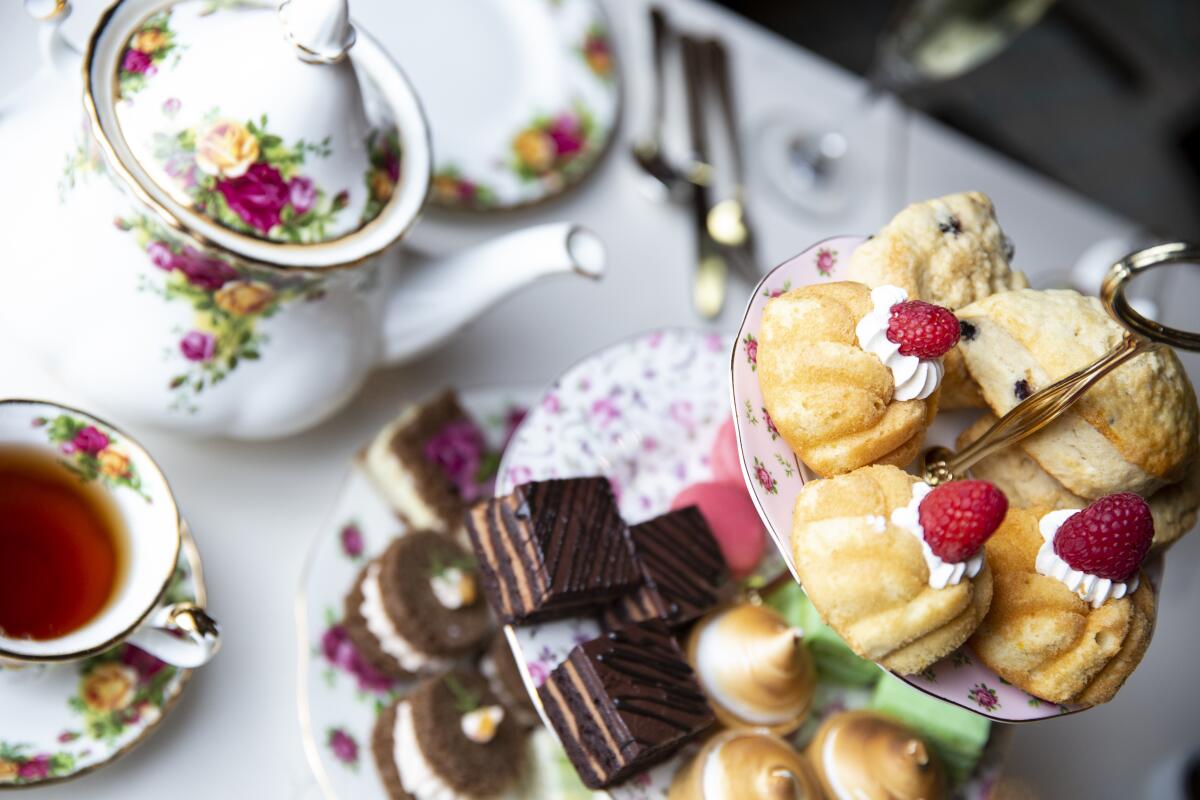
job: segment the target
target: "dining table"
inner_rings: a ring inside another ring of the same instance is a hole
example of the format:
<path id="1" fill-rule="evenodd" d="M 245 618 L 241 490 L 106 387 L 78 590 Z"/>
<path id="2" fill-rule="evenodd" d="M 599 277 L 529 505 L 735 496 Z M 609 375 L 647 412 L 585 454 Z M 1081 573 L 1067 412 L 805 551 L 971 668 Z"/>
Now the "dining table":
<path id="1" fill-rule="evenodd" d="M 568 219 L 591 227 L 607 244 L 608 272 L 602 281 L 551 280 L 507 299 L 422 361 L 375 373 L 351 404 L 315 429 L 280 440 L 260 442 L 185 438 L 149 428 L 132 428 L 168 476 L 203 555 L 211 613 L 223 624 L 223 651 L 199 671 L 160 731 L 123 759 L 76 781 L 27 791 L 29 798 L 319 798 L 323 794 L 306 761 L 297 707 L 297 595 L 304 558 L 356 452 L 405 404 L 443 387 L 536 387 L 546 384 L 582 357 L 627 336 L 656 328 L 702 326 L 722 333 L 735 331 L 753 287 L 734 281 L 720 315 L 702 322 L 693 310 L 690 286 L 696 258 L 693 223 L 688 208 L 647 198 L 630 145 L 648 126 L 652 84 L 647 0 L 605 0 L 626 97 L 615 141 L 592 176 L 562 196 L 535 207 L 490 215 L 428 211 L 404 246 L 436 254 L 527 224 Z M 753 160 L 761 121 L 779 114 L 849 124 L 851 196 L 843 212 L 819 217 L 790 207 L 751 169 L 747 194 L 761 267 L 768 268 L 827 236 L 875 231 L 907 202 L 970 189 L 987 192 L 1016 248 L 1015 263 L 1036 285 L 1053 285 L 1097 240 L 1140 235 L 1141 226 L 886 96 L 867 106 L 861 78 L 721 6 L 702 0 L 657 0 L 678 27 L 721 36 L 727 45 L 748 158 Z M 1191 535 L 1170 551 L 1154 641 L 1142 664 L 1116 699 L 1087 713 L 1013 726 L 1005 770 L 1047 797 L 1143 797 L 1156 770 L 1200 746 L 1193 677 L 1200 652 L 1192 615 L 1200 608 L 1200 536 Z M 7 304 L 27 301 L 4 292 L 4 280 L 16 271 L 39 269 L 39 252 L 9 248 L 0 255 L 0 397 L 36 397 L 79 406 L 87 401 L 44 371 L 24 332 L 6 328 Z M 13 90 L 39 66 L 35 26 L 15 1 L 0 6 L 0 95 Z M 405 24 L 404 11 L 415 4 L 380 0 L 352 0 L 353 17 L 367 30 Z M 1165 314 L 1181 326 L 1197 322 L 1200 276 L 1180 274 L 1178 288 L 1165 298 Z M 103 0 L 74 0 L 66 35 L 80 43 L 102 10 Z M 1200 359 L 1183 353 L 1191 379 L 1200 382 Z M 76 269 L 90 268 L 83 253 Z"/>

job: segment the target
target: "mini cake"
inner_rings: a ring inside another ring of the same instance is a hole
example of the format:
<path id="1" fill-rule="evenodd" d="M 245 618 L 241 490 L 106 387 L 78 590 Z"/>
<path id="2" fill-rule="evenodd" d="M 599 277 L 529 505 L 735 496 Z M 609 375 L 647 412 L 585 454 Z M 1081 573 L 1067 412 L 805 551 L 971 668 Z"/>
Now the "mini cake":
<path id="1" fill-rule="evenodd" d="M 461 407 L 454 391 L 446 391 L 427 402 L 410 406 L 379 432 L 361 456 L 365 472 L 401 518 L 413 528 L 453 533 L 460 531 L 464 510 L 470 503 L 491 493 L 495 462 L 490 456 L 482 431 Z"/>
<path id="2" fill-rule="evenodd" d="M 565 661 L 553 670 L 538 693 L 551 723 L 585 785 L 594 789 L 604 788 L 668 757 L 683 745 L 707 731 L 715 721 L 689 665 L 664 624 L 657 620 L 632 624 L 574 647 Z"/>
<path id="3" fill-rule="evenodd" d="M 668 795 L 668 800 L 823 800 L 823 795 L 809 765 L 802 754 L 781 738 L 761 731 L 731 730 L 718 733 L 709 739 L 702 748 L 674 777 Z"/>
<path id="4" fill-rule="evenodd" d="M 538 726 L 540 722 L 535 708 L 527 690 L 507 639 L 503 633 L 498 633 L 480 661 L 480 672 L 487 681 L 489 687 L 515 721 L 524 728 L 532 728 Z"/>
<path id="5" fill-rule="evenodd" d="M 1022 450 L 1019 443 L 995 453 L 976 463 L 971 469 L 973 476 L 992 482 L 1003 490 L 1015 507 L 1059 509 L 1084 507 L 1092 498 L 1080 497 L 1067 489 Z M 1194 528 L 1200 508 L 1200 458 L 1196 458 L 1181 480 L 1164 486 L 1145 496 L 1154 520 L 1154 547 L 1163 549 Z M 980 437 L 996 420 L 996 416 L 985 414 L 958 437 L 957 445 L 960 450 Z"/>
<path id="6" fill-rule="evenodd" d="M 449 538 L 430 531 L 420 531 L 396 538 L 385 552 L 362 570 L 345 602 L 345 623 L 349 637 L 364 659 L 385 675 L 396 679 L 441 672 L 478 653 L 494 632 L 491 616 L 477 589 L 477 576 L 469 555 Z"/>
<path id="7" fill-rule="evenodd" d="M 798 729 L 808 715 L 816 685 L 816 675 L 812 658 L 803 642 L 801 631 L 789 626 L 779 613 L 765 606 L 743 603 L 710 614 L 697 623 L 687 639 L 687 656 L 718 720 L 726 727 L 763 729 L 778 735 L 787 735 Z"/>
<path id="8" fill-rule="evenodd" d="M 525 734 L 490 693 L 484 680 L 475 673 L 458 670 L 422 682 L 412 692 L 379 714 L 372 737 L 372 752 L 389 797 L 393 800 L 442 800 L 446 798 L 488 798 L 502 796 L 515 785 L 527 763 Z"/>
<path id="9" fill-rule="evenodd" d="M 983 481 L 957 481 L 934 488 L 892 466 L 873 466 L 833 478 L 811 482 L 803 487 L 794 505 L 792 542 L 795 566 L 808 597 L 824 619 L 857 654 L 901 674 L 917 673 L 963 644 L 985 616 L 992 596 L 992 578 L 982 546 L 1002 520 L 1008 503 L 1000 491 Z"/>
<path id="10" fill-rule="evenodd" d="M 1053 702 L 1092 705 L 1109 701 L 1138 664 L 1149 644 L 1156 614 L 1156 601 L 1152 586 L 1138 571 L 1153 538 L 1153 522 L 1145 502 L 1134 494 L 1124 493 L 1104 497 L 1082 510 L 1062 510 L 1045 513 L 1019 509 L 1010 511 L 999 531 L 986 545 L 988 559 L 995 573 L 992 607 L 970 642 L 979 659 L 1005 680 L 1037 697 Z"/>
<path id="11" fill-rule="evenodd" d="M 1196 457 L 1199 439 L 1196 396 L 1175 353 L 1161 346 L 1127 362 L 1093 385 L 1074 405 L 1046 427 L 1021 441 L 1021 448 L 1064 487 L 1080 497 L 1093 498 L 1120 490 L 1149 494 L 1162 485 L 1178 481 Z M 1093 363 L 1121 341 L 1125 330 L 1105 313 L 1098 299 L 1067 290 L 1021 290 L 991 296 L 960 310 L 960 319 L 973 326 L 974 336 L 964 338 L 961 346 L 967 365 L 994 414 L 1003 415 L 1029 395 Z"/>
<path id="12" fill-rule="evenodd" d="M 926 741 L 913 730 L 889 717 L 875 711 L 858 710 L 835 713 L 823 721 L 805 752 L 828 800 L 859 800 L 863 798 L 886 798 L 890 800 L 941 800 L 951 795 L 942 765 Z"/>
<path id="13" fill-rule="evenodd" d="M 1011 240 L 1000 229 L 991 200 L 980 192 L 964 192 L 910 205 L 867 242 L 854 249 L 849 260 L 849 278 L 872 287 L 891 285 L 904 289 L 910 297 L 944 306 L 953 311 L 993 294 L 1029 286 L 1025 275 L 1010 268 L 1013 251 Z M 984 402 L 965 368 L 958 347 L 945 355 L 945 372 L 939 406 L 943 408 L 982 407 Z"/>
<path id="14" fill-rule="evenodd" d="M 550 620 L 602 607 L 639 586 L 643 580 L 629 545 L 627 527 L 621 518 L 609 484 L 603 477 L 540 481 L 519 486 L 510 495 L 477 503 L 466 516 L 467 530 L 479 563 L 484 589 L 494 611 L 505 624 Z"/>
<path id="15" fill-rule="evenodd" d="M 660 516 L 629 528 L 630 539 L 643 580 L 642 586 L 606 609 L 604 621 L 607 628 L 616 628 L 626 623 L 658 618 L 672 626 L 685 625 L 733 595 L 734 588 L 719 547 L 698 508 L 690 506 Z"/>
<path id="16" fill-rule="evenodd" d="M 821 476 L 839 474 L 873 463 L 904 465 L 915 459 L 936 409 L 942 370 L 941 356 L 953 347 L 959 336 L 959 323 L 949 311 L 927 303 L 908 300 L 904 290 L 890 285 L 871 289 L 860 283 L 838 282 L 804 286 L 771 299 L 764 308 L 758 346 L 757 369 L 766 409 L 779 433 L 805 463 Z"/>

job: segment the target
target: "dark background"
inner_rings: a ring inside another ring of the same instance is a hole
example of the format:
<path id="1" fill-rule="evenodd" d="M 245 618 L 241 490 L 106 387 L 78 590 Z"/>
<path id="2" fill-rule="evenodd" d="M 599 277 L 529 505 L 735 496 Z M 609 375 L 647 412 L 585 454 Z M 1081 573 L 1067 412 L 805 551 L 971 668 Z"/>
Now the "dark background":
<path id="1" fill-rule="evenodd" d="M 1143 224 L 1155 237 L 1200 239 L 1200 0 L 1059 0 L 1035 27 L 1024 33 L 996 58 L 961 78 L 907 92 L 904 99 L 912 106 Z M 785 2 L 778 0 L 720 0 L 726 5 L 797 43 L 861 75 L 869 70 L 877 36 L 896 4 L 888 0 Z"/>

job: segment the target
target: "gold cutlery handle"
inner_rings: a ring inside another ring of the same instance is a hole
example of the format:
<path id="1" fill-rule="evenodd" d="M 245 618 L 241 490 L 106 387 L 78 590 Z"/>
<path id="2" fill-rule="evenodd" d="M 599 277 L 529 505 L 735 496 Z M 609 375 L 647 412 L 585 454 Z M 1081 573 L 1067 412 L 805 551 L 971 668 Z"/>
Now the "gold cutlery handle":
<path id="1" fill-rule="evenodd" d="M 1125 295 L 1125 286 L 1136 275 L 1151 268 L 1174 263 L 1200 263 L 1200 246 L 1184 243 L 1169 243 L 1148 248 L 1131 254 L 1115 264 L 1102 283 L 1101 300 L 1107 311 L 1128 331 L 1119 344 L 1092 364 L 1032 394 L 1003 416 L 978 439 L 956 454 L 943 447 L 930 448 L 923 457 L 923 470 L 926 481 L 934 485 L 964 476 L 969 468 L 988 456 L 1025 438 L 1046 426 L 1069 408 L 1100 379 L 1129 360 L 1164 343 L 1190 350 L 1200 350 L 1200 335 L 1167 327 L 1145 317 L 1132 308 Z"/>

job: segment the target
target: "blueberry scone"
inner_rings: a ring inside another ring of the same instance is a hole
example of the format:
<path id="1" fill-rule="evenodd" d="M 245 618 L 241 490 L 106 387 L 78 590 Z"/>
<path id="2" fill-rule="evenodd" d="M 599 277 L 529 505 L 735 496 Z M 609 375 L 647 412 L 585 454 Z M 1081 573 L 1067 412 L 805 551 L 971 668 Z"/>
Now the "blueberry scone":
<path id="1" fill-rule="evenodd" d="M 1145 495 L 1181 479 L 1196 457 L 1199 440 L 1196 395 L 1175 353 L 1167 347 L 1141 354 L 1104 377 L 1054 422 L 1021 442 L 1022 449 L 1067 490 L 1083 498 L 1096 498 L 1118 490 Z M 964 332 L 960 344 L 967 366 L 994 414 L 1002 415 L 1035 392 L 1093 363 L 1121 341 L 1125 330 L 1105 313 L 1098 299 L 1067 290 L 1040 291 L 1025 289 L 993 295 L 958 311 Z"/>
<path id="2" fill-rule="evenodd" d="M 1010 268 L 1013 246 L 998 224 L 992 202 L 981 192 L 964 192 L 913 204 L 901 211 L 890 223 L 850 255 L 848 277 L 871 286 L 892 285 L 902 287 L 912 298 L 931 302 L 954 310 L 996 293 L 1029 286 L 1024 274 Z M 945 356 L 945 375 L 940 405 L 945 408 L 983 407 L 983 400 L 965 368 L 958 350 L 953 350 Z"/>
<path id="3" fill-rule="evenodd" d="M 1152 635 L 1156 613 L 1155 593 L 1140 569 L 1153 537 L 1153 521 L 1145 501 L 1128 492 L 1103 497 L 1086 508 L 1042 512 L 1025 509 L 1011 509 L 997 533 L 986 544 L 987 559 L 994 572 L 991 608 L 970 643 L 981 661 L 1010 683 L 1039 698 L 1053 702 L 1092 705 L 1109 701 L 1142 659 Z"/>
<path id="4" fill-rule="evenodd" d="M 1059 509 L 1083 507 L 1095 498 L 1087 498 L 1074 494 L 1048 473 L 1017 444 L 990 455 L 973 466 L 971 472 L 974 477 L 989 481 L 1004 491 L 1014 507 Z M 1154 521 L 1154 548 L 1164 548 L 1194 528 L 1200 508 L 1200 456 L 1192 462 L 1181 480 L 1164 486 L 1145 496 Z M 957 446 L 960 450 L 980 437 L 997 419 L 988 412 L 958 436 Z"/>
<path id="5" fill-rule="evenodd" d="M 848 474 L 806 483 L 794 505 L 792 545 L 795 567 L 810 601 L 824 620 L 860 656 L 901 674 L 916 673 L 963 645 L 986 615 L 992 596 L 992 577 L 982 546 L 1006 514 L 1007 501 L 1000 491 L 983 481 L 956 481 L 935 488 L 892 466 L 868 466 Z"/>
<path id="6" fill-rule="evenodd" d="M 884 463 L 902 466 L 915 459 L 936 409 L 943 368 L 941 356 L 953 347 L 959 336 L 959 323 L 948 310 L 927 303 L 908 300 L 905 291 L 891 285 L 872 289 L 854 282 L 836 282 L 801 287 L 769 300 L 764 310 L 758 343 L 757 368 L 765 406 L 781 436 L 812 470 L 823 476 L 848 472 L 866 464 Z"/>

